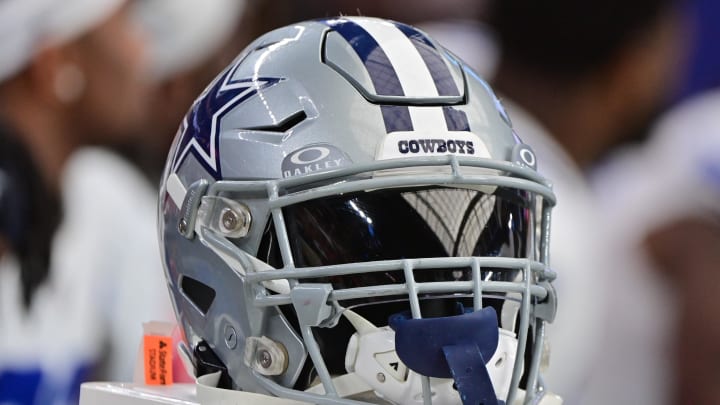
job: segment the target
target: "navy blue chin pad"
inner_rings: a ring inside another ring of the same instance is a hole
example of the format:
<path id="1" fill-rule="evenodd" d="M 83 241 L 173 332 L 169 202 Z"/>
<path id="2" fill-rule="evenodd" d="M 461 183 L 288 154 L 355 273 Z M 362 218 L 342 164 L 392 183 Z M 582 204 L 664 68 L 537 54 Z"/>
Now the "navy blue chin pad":
<path id="1" fill-rule="evenodd" d="M 496 311 L 489 306 L 478 311 L 454 316 L 432 318 L 412 319 L 407 312 L 392 315 L 389 319 L 389 325 L 395 332 L 395 348 L 399 357 L 408 368 L 422 375 L 439 378 L 454 378 L 444 351 L 445 346 L 475 346 L 484 361 L 488 361 L 496 351 L 499 339 L 498 321 Z"/>

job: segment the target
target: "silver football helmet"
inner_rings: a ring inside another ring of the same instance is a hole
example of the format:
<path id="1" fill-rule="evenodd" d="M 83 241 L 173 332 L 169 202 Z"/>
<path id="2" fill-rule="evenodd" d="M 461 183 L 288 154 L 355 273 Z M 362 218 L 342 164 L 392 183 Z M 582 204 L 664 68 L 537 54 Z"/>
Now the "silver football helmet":
<path id="1" fill-rule="evenodd" d="M 221 370 L 224 387 L 321 404 L 391 403 L 396 404 L 484 404 L 537 403 L 546 393 L 540 374 L 546 355 L 543 326 L 554 319 L 557 301 L 551 283 L 556 276 L 548 267 L 550 209 L 556 202 L 548 182 L 536 172 L 535 154 L 514 134 L 508 116 L 487 84 L 435 41 L 411 26 L 372 18 L 342 17 L 301 23 L 272 31 L 256 40 L 204 90 L 185 117 L 172 148 L 160 192 L 159 230 L 168 284 L 185 340 L 184 348 L 198 375 Z"/>

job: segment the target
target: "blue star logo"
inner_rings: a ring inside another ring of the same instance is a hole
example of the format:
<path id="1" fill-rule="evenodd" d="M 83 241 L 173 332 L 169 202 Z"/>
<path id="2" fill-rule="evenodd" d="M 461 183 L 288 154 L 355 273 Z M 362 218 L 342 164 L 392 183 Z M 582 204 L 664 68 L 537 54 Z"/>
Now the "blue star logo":
<path id="1" fill-rule="evenodd" d="M 221 177 L 221 170 L 219 162 L 218 135 L 221 121 L 227 113 L 262 90 L 275 84 L 283 79 L 277 78 L 256 77 L 241 79 L 232 78 L 240 63 L 238 62 L 208 86 L 196 100 L 181 124 L 180 133 L 172 163 L 172 172 L 176 172 L 188 154 L 192 153 L 208 172 L 218 181 Z"/>

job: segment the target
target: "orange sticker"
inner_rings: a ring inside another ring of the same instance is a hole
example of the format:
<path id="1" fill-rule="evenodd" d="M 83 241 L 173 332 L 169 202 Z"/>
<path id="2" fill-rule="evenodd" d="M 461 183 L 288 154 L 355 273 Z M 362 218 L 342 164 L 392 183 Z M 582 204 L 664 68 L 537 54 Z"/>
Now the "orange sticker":
<path id="1" fill-rule="evenodd" d="M 173 354 L 172 345 L 172 338 L 169 336 L 145 335 L 143 340 L 145 383 L 148 385 L 171 385 L 173 382 L 172 358 Z"/>

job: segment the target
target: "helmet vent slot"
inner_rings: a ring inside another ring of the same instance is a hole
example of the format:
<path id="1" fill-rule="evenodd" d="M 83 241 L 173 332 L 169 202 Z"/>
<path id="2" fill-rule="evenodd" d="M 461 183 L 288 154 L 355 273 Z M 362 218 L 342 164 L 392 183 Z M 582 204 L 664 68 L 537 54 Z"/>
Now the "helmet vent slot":
<path id="1" fill-rule="evenodd" d="M 258 126 L 250 128 L 246 128 L 251 130 L 262 131 L 275 132 L 282 133 L 286 132 L 306 119 L 307 115 L 305 111 L 301 110 L 292 114 L 284 119 L 280 121 L 275 124 L 262 126 Z"/>
<path id="2" fill-rule="evenodd" d="M 209 286 L 197 280 L 187 276 L 183 276 L 181 282 L 181 289 L 184 294 L 203 314 L 207 313 L 215 298 L 216 294 L 215 290 Z"/>

